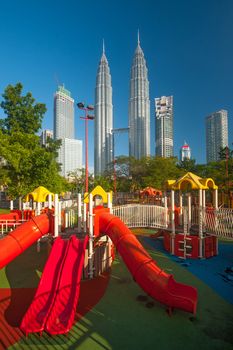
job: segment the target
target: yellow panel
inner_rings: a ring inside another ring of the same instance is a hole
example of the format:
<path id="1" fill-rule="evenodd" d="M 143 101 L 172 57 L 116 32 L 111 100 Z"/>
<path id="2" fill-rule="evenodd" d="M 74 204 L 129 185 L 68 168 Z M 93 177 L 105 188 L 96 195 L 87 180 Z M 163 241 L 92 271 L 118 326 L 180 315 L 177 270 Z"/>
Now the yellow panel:
<path id="1" fill-rule="evenodd" d="M 98 196 L 102 197 L 103 201 L 103 203 L 107 203 L 107 192 L 105 192 L 105 191 L 102 187 L 98 185 L 98 186 L 95 187 L 90 193 L 94 198 L 94 196 Z M 84 203 L 89 203 L 89 195 L 90 194 L 86 193 L 84 195 Z M 110 191 L 110 200 L 112 203 L 112 191 Z"/>
<path id="2" fill-rule="evenodd" d="M 29 196 L 31 196 L 35 202 L 45 202 L 48 195 L 50 194 L 52 195 L 52 199 L 54 199 L 54 194 L 48 191 L 45 187 L 41 186 L 40 186 L 37 188 L 32 192 L 26 195 L 24 200 L 27 201 L 29 201 Z"/>

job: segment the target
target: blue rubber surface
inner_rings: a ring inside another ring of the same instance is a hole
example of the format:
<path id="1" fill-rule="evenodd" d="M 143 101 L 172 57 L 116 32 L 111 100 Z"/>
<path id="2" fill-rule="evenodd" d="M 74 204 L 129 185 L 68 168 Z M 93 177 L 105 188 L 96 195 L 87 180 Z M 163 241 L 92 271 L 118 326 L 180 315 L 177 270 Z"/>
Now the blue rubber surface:
<path id="1" fill-rule="evenodd" d="M 145 242 L 155 249 L 160 251 L 167 255 L 170 259 L 178 263 L 183 267 L 187 269 L 217 292 L 223 298 L 230 303 L 233 304 L 233 243 L 219 243 L 219 255 L 208 259 L 187 259 L 185 260 L 171 255 L 167 253 L 163 247 L 163 239 L 160 238 L 156 240 L 148 237 L 144 237 Z"/>

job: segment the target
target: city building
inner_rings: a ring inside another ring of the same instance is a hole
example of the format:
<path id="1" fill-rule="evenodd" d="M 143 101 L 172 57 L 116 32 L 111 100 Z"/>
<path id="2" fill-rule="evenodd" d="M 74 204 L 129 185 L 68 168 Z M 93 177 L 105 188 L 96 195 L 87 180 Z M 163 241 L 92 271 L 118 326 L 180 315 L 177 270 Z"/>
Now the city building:
<path id="1" fill-rule="evenodd" d="M 156 134 L 155 143 L 155 152 L 156 156 L 164 157 L 165 158 L 172 157 L 174 152 L 173 150 L 174 146 L 173 135 L 173 96 L 163 96 L 155 99 L 155 136 Z"/>
<path id="2" fill-rule="evenodd" d="M 105 53 L 105 48 L 103 42 L 103 51 L 98 68 L 96 80 L 95 95 L 95 108 L 94 131 L 94 171 L 95 175 L 100 175 L 104 173 L 104 171 L 108 169 L 113 160 L 113 139 L 112 135 L 113 123 L 113 115 L 112 92 L 111 77 L 108 62 Z"/>
<path id="3" fill-rule="evenodd" d="M 129 155 L 139 159 L 145 156 L 150 156 L 150 110 L 149 89 L 148 72 L 144 55 L 140 45 L 139 32 L 138 34 L 138 42 L 133 59 L 133 62 L 131 68 L 130 91 L 129 106 Z"/>
<path id="4" fill-rule="evenodd" d="M 60 139 L 65 138 L 74 139 L 74 100 L 71 96 L 71 94 L 64 86 L 58 86 L 58 90 L 56 92 L 54 96 L 54 138 L 56 139 Z"/>
<path id="5" fill-rule="evenodd" d="M 40 136 L 40 141 L 41 145 L 46 146 L 47 146 L 47 139 L 49 138 L 53 139 L 53 131 L 48 129 L 44 129 L 46 130 L 43 130 Z"/>
<path id="6" fill-rule="evenodd" d="M 62 144 L 60 149 L 58 162 L 61 164 L 61 175 L 65 177 L 69 177 L 69 174 L 73 171 L 80 170 L 82 167 L 82 140 L 64 138 L 62 140 Z"/>
<path id="7" fill-rule="evenodd" d="M 182 161 L 186 160 L 190 160 L 191 158 L 191 149 L 187 143 L 185 141 L 184 144 L 181 148 L 180 151 L 180 160 Z"/>
<path id="8" fill-rule="evenodd" d="M 225 110 L 219 110 L 206 117 L 206 155 L 207 163 L 214 161 L 218 161 L 220 157 L 219 158 L 219 153 L 222 148 L 228 147 L 228 112 Z"/>
<path id="9" fill-rule="evenodd" d="M 68 177 L 69 173 L 74 170 L 82 168 L 82 141 L 74 138 L 75 133 L 74 126 L 74 100 L 71 96 L 71 93 L 64 86 L 59 86 L 54 96 L 54 137 L 56 140 L 61 139 L 62 141 L 61 146 L 58 152 L 58 156 L 57 160 L 61 167 L 61 171 L 60 174 L 65 177 Z"/>

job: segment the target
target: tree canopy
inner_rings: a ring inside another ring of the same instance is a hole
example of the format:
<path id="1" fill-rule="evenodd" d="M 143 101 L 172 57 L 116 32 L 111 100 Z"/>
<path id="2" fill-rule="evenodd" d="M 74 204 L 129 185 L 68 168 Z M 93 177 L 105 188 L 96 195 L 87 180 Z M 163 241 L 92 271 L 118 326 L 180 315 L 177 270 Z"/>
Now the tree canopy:
<path id="1" fill-rule="evenodd" d="M 46 108 L 44 104 L 36 103 L 30 92 L 22 96 L 23 85 L 19 83 L 14 86 L 10 85 L 5 89 L 1 106 L 6 114 L 6 118 L 1 120 L 0 131 L 0 157 L 5 160 L 1 164 L 0 169 L 1 183 L 7 186 L 8 195 L 12 198 L 21 197 L 30 192 L 35 188 L 41 185 L 46 187 L 52 192 L 59 193 L 66 188 L 66 181 L 59 174 L 59 165 L 56 161 L 57 151 L 60 146 L 60 142 L 51 140 L 48 143 L 48 147 L 41 147 L 39 136 L 36 134 L 40 128 Z"/>
<path id="2" fill-rule="evenodd" d="M 39 103 L 35 103 L 35 100 L 30 92 L 26 93 L 26 95 L 22 95 L 23 86 L 21 83 L 17 83 L 15 86 L 11 85 L 7 86 L 3 94 L 3 100 L 0 105 L 6 115 L 5 119 L 1 120 L 1 127 L 3 131 L 10 134 L 14 132 L 20 132 L 28 134 L 34 134 L 38 132 L 41 127 L 43 118 L 46 111 L 46 107 L 45 104 Z"/>

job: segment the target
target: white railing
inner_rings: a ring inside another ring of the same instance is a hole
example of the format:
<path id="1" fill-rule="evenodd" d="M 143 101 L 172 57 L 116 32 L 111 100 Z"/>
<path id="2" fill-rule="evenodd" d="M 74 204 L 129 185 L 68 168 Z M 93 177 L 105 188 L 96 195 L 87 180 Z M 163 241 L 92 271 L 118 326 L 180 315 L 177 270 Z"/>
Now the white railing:
<path id="1" fill-rule="evenodd" d="M 117 206 L 112 208 L 113 215 L 119 217 L 127 226 L 132 227 L 142 227 L 163 228 L 167 228 L 167 211 L 164 207 L 152 205 L 143 205 L 133 204 L 131 205 Z"/>
<path id="2" fill-rule="evenodd" d="M 191 225 L 198 225 L 199 221 L 199 206 L 192 206 L 191 209 Z"/>
<path id="3" fill-rule="evenodd" d="M 14 230 L 23 223 L 27 221 L 28 220 L 18 220 L 17 223 L 14 219 L 2 220 L 1 218 L 0 225 L 0 235 L 2 235 L 6 234 L 11 231 Z"/>
<path id="4" fill-rule="evenodd" d="M 233 209 L 223 208 L 216 209 L 204 208 L 203 211 L 203 224 L 204 228 L 207 233 L 211 233 L 213 235 L 219 236 L 231 239 L 233 239 Z"/>
<path id="5" fill-rule="evenodd" d="M 77 226 L 78 219 L 78 215 L 77 211 L 73 210 L 75 209 L 70 208 L 65 210 L 65 228 L 73 228 L 76 224 Z"/>

